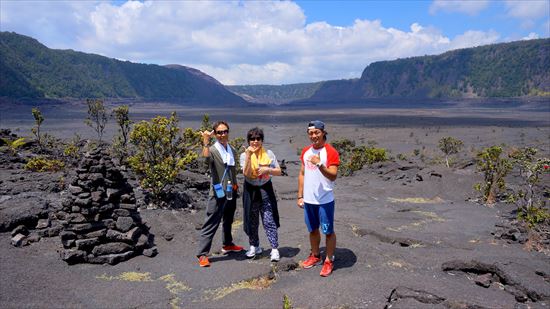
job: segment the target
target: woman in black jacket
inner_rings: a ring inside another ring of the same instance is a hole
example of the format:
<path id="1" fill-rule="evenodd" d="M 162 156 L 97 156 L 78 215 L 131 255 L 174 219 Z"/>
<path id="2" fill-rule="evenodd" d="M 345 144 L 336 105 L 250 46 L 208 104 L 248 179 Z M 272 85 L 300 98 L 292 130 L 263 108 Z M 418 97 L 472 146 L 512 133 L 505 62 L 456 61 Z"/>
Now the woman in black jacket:
<path id="1" fill-rule="evenodd" d="M 280 225 L 276 199 L 271 180 L 271 176 L 277 176 L 281 175 L 281 169 L 273 152 L 263 147 L 264 134 L 262 130 L 258 128 L 253 128 L 248 131 L 247 135 L 248 147 L 245 152 L 241 154 L 240 161 L 245 179 L 243 187 L 243 224 L 244 230 L 249 237 L 250 248 L 246 253 L 246 257 L 253 258 L 257 254 L 262 253 L 262 248 L 260 247 L 258 234 L 259 222 L 259 216 L 261 215 L 264 229 L 268 240 L 272 248 L 270 256 L 273 262 L 279 261 L 280 257 L 278 249 L 278 233 L 277 229 Z"/>

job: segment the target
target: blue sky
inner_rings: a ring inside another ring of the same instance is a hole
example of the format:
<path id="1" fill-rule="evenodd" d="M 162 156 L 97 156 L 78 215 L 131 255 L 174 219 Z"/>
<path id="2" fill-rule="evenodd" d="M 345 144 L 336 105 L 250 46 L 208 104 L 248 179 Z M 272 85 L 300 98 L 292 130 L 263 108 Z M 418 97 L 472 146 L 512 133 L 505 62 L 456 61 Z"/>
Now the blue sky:
<path id="1" fill-rule="evenodd" d="M 52 1 L 0 0 L 0 30 L 13 31 L 35 38 L 50 48 L 71 49 L 134 62 L 163 64 L 180 64 L 196 68 L 227 84 L 283 84 L 359 77 L 366 66 L 376 61 L 442 53 L 449 50 L 525 39 L 548 38 L 550 30 L 550 0 L 496 1 L 486 0 L 464 1 L 438 0 L 426 1 L 162 1 Z"/>
<path id="2" fill-rule="evenodd" d="M 508 13 L 510 9 L 504 1 L 483 1 L 473 0 L 460 2 L 471 2 L 479 4 L 477 10 L 475 5 L 469 10 L 465 9 L 461 11 L 453 8 L 435 10 L 430 14 L 430 8 L 435 1 L 421 0 L 412 0 L 400 1 L 396 0 L 376 1 L 295 1 L 304 11 L 308 22 L 324 21 L 337 26 L 351 26 L 355 19 L 380 19 L 385 26 L 405 29 L 415 22 L 419 22 L 426 26 L 434 26 L 450 37 L 463 33 L 467 29 L 483 30 L 487 31 L 492 29 L 513 40 L 518 40 L 532 32 L 536 33 L 541 37 L 549 37 L 548 21 L 550 13 L 547 0 L 523 1 L 512 1 L 519 3 L 524 2 L 526 6 L 533 4 L 539 5 L 546 3 L 546 14 L 543 9 L 538 15 L 533 15 L 523 19 L 510 17 Z M 523 20 L 540 21 L 531 27 L 522 27 Z M 441 1 L 450 3 L 453 1 Z"/>

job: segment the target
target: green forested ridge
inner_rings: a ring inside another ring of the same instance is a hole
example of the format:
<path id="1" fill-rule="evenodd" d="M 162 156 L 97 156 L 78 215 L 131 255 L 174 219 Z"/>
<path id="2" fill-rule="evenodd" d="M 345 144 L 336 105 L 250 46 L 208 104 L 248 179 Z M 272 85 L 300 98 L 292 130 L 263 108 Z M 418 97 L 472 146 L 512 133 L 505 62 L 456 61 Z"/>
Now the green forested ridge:
<path id="1" fill-rule="evenodd" d="M 375 62 L 366 67 L 360 79 L 339 80 L 275 86 L 271 85 L 226 86 L 230 90 L 253 102 L 282 103 L 298 100 L 305 101 L 357 101 L 374 98 L 477 98 L 535 96 L 550 96 L 550 38 L 489 45 L 451 51 L 439 55 Z M 195 69 L 174 65 L 165 66 L 140 64 L 69 50 L 57 50 L 49 49 L 32 38 L 8 32 L 0 32 L 0 96 L 16 98 L 122 98 L 171 99 L 196 102 L 244 103 L 242 98 L 228 91 L 213 78 Z"/>
<path id="2" fill-rule="evenodd" d="M 245 103 L 241 98 L 228 91 L 214 79 L 199 75 L 182 66 L 175 68 L 156 65 L 133 63 L 70 50 L 56 50 L 50 49 L 29 37 L 9 32 L 0 32 L 0 96 L 19 98 L 132 98 L 155 99 L 175 99 L 194 102 Z"/>
<path id="3" fill-rule="evenodd" d="M 359 82 L 359 87 L 354 91 L 354 95 L 361 98 L 384 97 L 418 97 L 441 98 L 485 97 L 509 97 L 550 95 L 550 38 L 537 40 L 521 41 L 450 51 L 440 55 L 419 57 L 372 63 L 364 71 Z"/>
<path id="4" fill-rule="evenodd" d="M 360 79 L 326 81 L 317 83 L 276 86 L 257 85 L 245 86 L 230 86 L 229 89 L 243 96 L 267 101 L 283 99 L 289 101 L 296 100 L 318 102 L 359 102 L 366 99 L 383 98 L 432 98 L 436 99 L 459 98 L 505 98 L 527 96 L 550 96 L 550 38 L 489 45 L 451 51 L 435 56 L 426 56 L 377 62 L 371 64 L 365 68 Z"/>

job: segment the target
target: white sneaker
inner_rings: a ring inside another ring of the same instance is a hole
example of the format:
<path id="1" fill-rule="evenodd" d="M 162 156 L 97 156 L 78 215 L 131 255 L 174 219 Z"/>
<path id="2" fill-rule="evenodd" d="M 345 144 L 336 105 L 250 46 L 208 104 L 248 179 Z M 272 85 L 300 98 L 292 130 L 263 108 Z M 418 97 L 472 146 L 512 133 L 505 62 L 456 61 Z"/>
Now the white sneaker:
<path id="1" fill-rule="evenodd" d="M 254 258 L 257 254 L 261 254 L 263 250 L 262 249 L 261 247 L 250 246 L 250 248 L 246 253 L 245 255 L 249 258 Z"/>
<path id="2" fill-rule="evenodd" d="M 280 259 L 280 254 L 278 249 L 272 249 L 270 255 L 271 262 L 278 262 Z"/>

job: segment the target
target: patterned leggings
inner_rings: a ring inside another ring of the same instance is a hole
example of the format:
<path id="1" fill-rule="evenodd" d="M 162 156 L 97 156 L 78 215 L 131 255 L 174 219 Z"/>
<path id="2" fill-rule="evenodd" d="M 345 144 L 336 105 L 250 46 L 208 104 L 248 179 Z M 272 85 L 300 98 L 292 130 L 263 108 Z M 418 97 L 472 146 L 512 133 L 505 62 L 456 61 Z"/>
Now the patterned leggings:
<path id="1" fill-rule="evenodd" d="M 272 248 L 278 248 L 278 236 L 277 227 L 273 215 L 272 206 L 267 196 L 262 196 L 262 200 L 256 199 L 252 202 L 250 213 L 250 229 L 249 242 L 251 246 L 259 247 L 258 228 L 259 230 L 259 215 L 261 214 L 262 219 L 263 227 L 266 233 L 267 238 Z"/>

